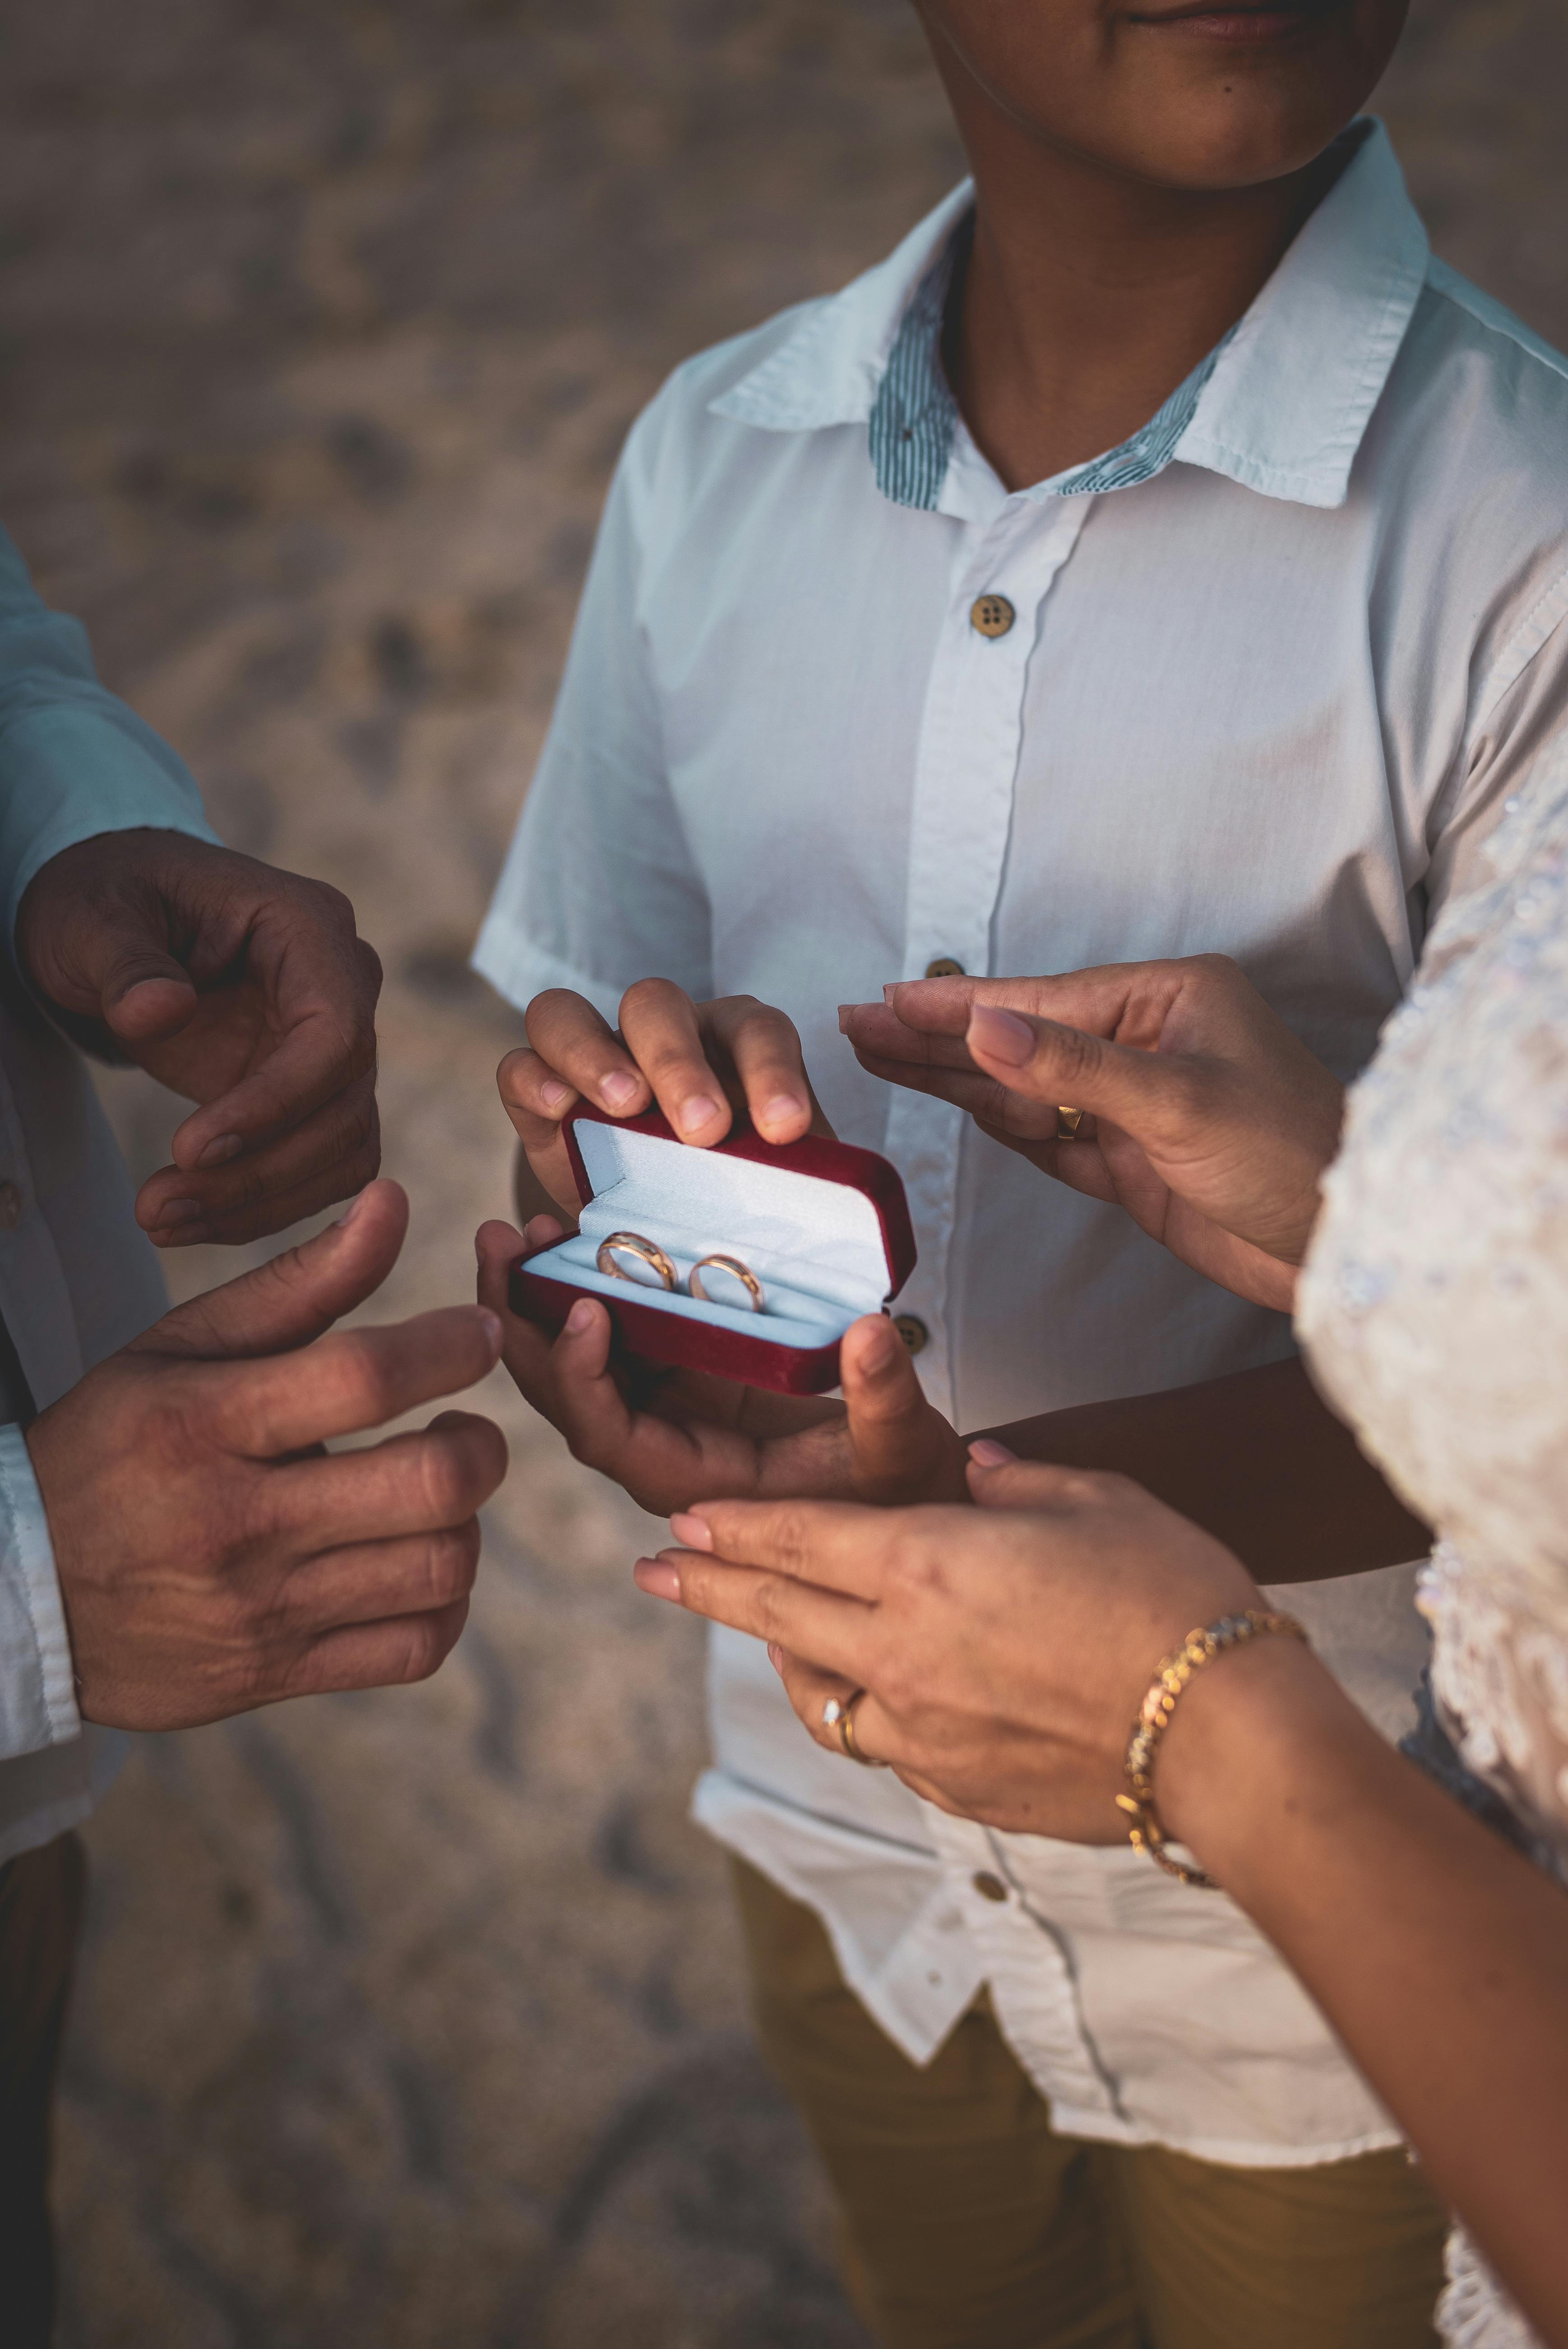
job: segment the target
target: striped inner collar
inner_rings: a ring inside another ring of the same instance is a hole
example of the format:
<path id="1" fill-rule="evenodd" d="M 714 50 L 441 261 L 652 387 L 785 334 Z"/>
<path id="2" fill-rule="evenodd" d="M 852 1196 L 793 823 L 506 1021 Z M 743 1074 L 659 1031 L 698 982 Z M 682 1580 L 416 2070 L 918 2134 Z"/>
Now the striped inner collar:
<path id="1" fill-rule="evenodd" d="M 904 311 L 867 423 L 869 450 L 877 487 L 890 501 L 917 510 L 936 511 L 950 463 L 960 413 L 942 361 L 943 331 L 950 295 L 968 257 L 975 219 L 971 209 L 955 229 L 934 264 L 922 277 Z M 1127 487 L 1151 479 L 1168 465 L 1234 327 L 1231 329 L 1137 432 L 1116 447 L 1040 487 L 1049 495 L 1079 496 Z"/>

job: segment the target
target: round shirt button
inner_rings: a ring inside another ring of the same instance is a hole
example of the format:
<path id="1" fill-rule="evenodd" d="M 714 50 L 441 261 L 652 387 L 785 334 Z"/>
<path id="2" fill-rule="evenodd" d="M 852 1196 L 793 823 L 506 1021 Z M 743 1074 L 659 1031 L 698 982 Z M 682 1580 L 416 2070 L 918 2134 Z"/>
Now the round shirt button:
<path id="1" fill-rule="evenodd" d="M 976 1874 L 971 1878 L 974 1891 L 989 1901 L 999 1903 L 1005 1902 L 1009 1897 L 1007 1887 L 1000 1878 L 992 1873 L 982 1871 Z"/>
<path id="2" fill-rule="evenodd" d="M 6 1230 L 14 1229 L 21 1219 L 23 1206 L 21 1192 L 16 1184 L 6 1181 L 0 1184 L 0 1228 Z"/>
<path id="3" fill-rule="evenodd" d="M 901 1314 L 894 1317 L 894 1326 L 911 1357 L 919 1354 L 929 1342 L 929 1329 L 919 1318 L 911 1314 Z"/>
<path id="4" fill-rule="evenodd" d="M 987 638 L 998 638 L 1006 635 L 1013 626 L 1016 616 L 1014 606 L 1006 597 L 993 594 L 986 594 L 978 597 L 971 605 L 970 616 L 972 628 Z"/>
<path id="5" fill-rule="evenodd" d="M 927 966 L 924 975 L 927 979 L 965 975 L 964 968 L 961 963 L 950 957 L 943 956 L 933 958 Z"/>

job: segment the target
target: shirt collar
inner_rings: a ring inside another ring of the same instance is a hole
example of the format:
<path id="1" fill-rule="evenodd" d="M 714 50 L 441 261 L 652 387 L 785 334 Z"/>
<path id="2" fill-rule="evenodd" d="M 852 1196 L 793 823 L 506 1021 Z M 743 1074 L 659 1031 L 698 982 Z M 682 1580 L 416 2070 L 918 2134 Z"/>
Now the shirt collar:
<path id="1" fill-rule="evenodd" d="M 1195 403 L 1166 458 L 1201 466 L 1269 495 L 1323 508 L 1345 502 L 1351 467 L 1425 283 L 1429 246 L 1383 125 L 1367 119 L 1352 128 L 1358 149 L 1230 337 L 1203 364 Z M 711 404 L 715 412 L 765 429 L 801 430 L 869 421 L 904 318 L 972 202 L 972 184 L 965 181 L 886 259 L 830 300 L 815 306 L 755 369 Z M 1105 460 L 1051 483 L 1058 492 Z"/>

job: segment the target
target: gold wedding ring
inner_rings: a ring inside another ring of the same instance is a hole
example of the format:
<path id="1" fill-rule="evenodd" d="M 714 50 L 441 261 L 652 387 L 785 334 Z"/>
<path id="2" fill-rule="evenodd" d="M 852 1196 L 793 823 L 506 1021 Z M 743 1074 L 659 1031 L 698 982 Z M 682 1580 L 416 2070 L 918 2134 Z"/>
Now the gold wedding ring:
<path id="1" fill-rule="evenodd" d="M 653 1242 L 636 1233 L 623 1231 L 610 1235 L 601 1243 L 597 1252 L 596 1264 L 600 1273 L 645 1287 L 613 1259 L 617 1251 L 630 1256 L 648 1266 L 657 1275 L 661 1287 L 672 1291 L 679 1286 L 679 1277 L 675 1266 L 668 1255 Z"/>
<path id="2" fill-rule="evenodd" d="M 704 1302 L 721 1301 L 711 1299 L 699 1276 L 704 1265 L 714 1266 L 725 1271 L 740 1283 L 749 1294 L 752 1311 L 760 1313 L 765 1310 L 764 1293 L 761 1283 L 746 1265 L 736 1257 L 726 1254 L 711 1253 L 698 1259 L 689 1275 L 687 1286 L 691 1296 Z"/>
<path id="3" fill-rule="evenodd" d="M 1085 1113 L 1083 1109 L 1062 1105 L 1056 1105 L 1056 1139 L 1060 1142 L 1071 1141 L 1076 1136 Z"/>
<path id="4" fill-rule="evenodd" d="M 854 1717 L 856 1709 L 867 1692 L 860 1687 L 846 1700 L 830 1699 L 825 1703 L 822 1715 L 824 1726 L 836 1729 L 839 1744 L 846 1757 L 864 1767 L 881 1768 L 890 1766 L 887 1762 L 867 1755 L 859 1748 L 855 1734 Z"/>

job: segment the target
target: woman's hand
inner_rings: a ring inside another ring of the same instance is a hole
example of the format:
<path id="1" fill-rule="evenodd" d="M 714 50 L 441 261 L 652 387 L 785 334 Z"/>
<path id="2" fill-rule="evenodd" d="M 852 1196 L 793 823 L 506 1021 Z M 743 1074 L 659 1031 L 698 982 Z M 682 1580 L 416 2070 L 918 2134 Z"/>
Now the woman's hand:
<path id="1" fill-rule="evenodd" d="M 562 1132 L 563 1119 L 585 1098 L 617 1118 L 636 1117 L 656 1102 L 682 1143 L 710 1148 L 728 1134 L 739 1110 L 765 1141 L 782 1145 L 811 1133 L 831 1134 L 805 1073 L 797 1031 L 784 1013 L 747 996 L 697 1004 L 671 981 L 649 978 L 635 984 L 621 999 L 618 1032 L 584 998 L 567 989 L 550 989 L 534 998 L 524 1015 L 529 1044 L 506 1055 L 497 1071 L 498 1088 L 535 1181 L 556 1206 L 575 1221 L 580 1204 Z"/>
<path id="2" fill-rule="evenodd" d="M 521 1234 L 504 1222 L 489 1222 L 478 1231 L 479 1299 L 503 1319 L 503 1360 L 525 1399 L 563 1433 L 575 1456 L 622 1485 L 641 1506 L 659 1516 L 717 1496 L 810 1495 L 890 1503 L 965 1498 L 965 1453 L 961 1438 L 922 1393 L 907 1350 L 888 1317 L 871 1314 L 850 1325 L 840 1348 L 843 1402 L 791 1398 L 700 1373 L 616 1360 L 612 1352 L 612 1322 L 605 1305 L 580 1298 L 556 1340 L 509 1309 L 507 1271 L 519 1254 L 555 1245 L 565 1234 L 555 1219 L 541 1215 Z"/>
<path id="3" fill-rule="evenodd" d="M 823 1707 L 864 1688 L 855 1716 L 856 1744 L 940 1807 L 1002 1827 L 1093 1844 L 1122 1841 L 1127 1827 L 1116 1806 L 1130 1729 L 1159 1661 L 1195 1627 L 1262 1602 L 1258 1588 L 1229 1551 L 1122 1477 L 1010 1462 L 998 1444 L 976 1444 L 968 1478 L 977 1509 L 932 1506 L 888 1510 L 820 1504 L 709 1503 L 672 1521 L 680 1547 L 636 1568 L 643 1589 L 765 1640 L 796 1711 L 819 1745 L 842 1752 Z"/>
<path id="4" fill-rule="evenodd" d="M 970 1112 L 985 1132 L 1071 1187 L 1124 1208 L 1142 1228 L 1195 1269 L 1251 1300 L 1286 1311 L 1318 1207 L 1320 1177 L 1337 1149 L 1345 1092 L 1226 957 L 1210 955 L 1026 979 L 915 981 L 888 988 L 887 1003 L 844 1007 L 840 1025 L 867 1070 L 891 1081 L 939 1095 Z M 1058 1104 L 1087 1112 L 1073 1139 L 1058 1139 Z"/>

